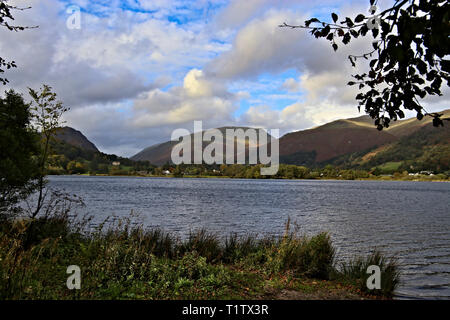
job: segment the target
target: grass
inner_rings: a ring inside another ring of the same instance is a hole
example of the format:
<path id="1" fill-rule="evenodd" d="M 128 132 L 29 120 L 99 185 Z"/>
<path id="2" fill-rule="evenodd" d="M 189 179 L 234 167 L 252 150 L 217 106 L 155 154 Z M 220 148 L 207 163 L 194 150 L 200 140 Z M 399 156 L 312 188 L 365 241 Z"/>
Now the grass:
<path id="1" fill-rule="evenodd" d="M 393 173 L 397 171 L 401 165 L 403 163 L 400 161 L 398 162 L 387 162 L 377 167 L 384 173 Z"/>
<path id="2" fill-rule="evenodd" d="M 382 255 L 380 251 L 375 251 L 366 258 L 359 257 L 345 264 L 341 264 L 340 270 L 336 272 L 335 278 L 356 284 L 361 291 L 369 293 L 370 291 L 374 294 L 385 296 L 391 296 L 395 290 L 399 283 L 399 278 L 400 276 L 396 260 L 388 259 Z M 381 273 L 381 289 L 379 290 L 369 290 L 366 284 L 367 272 L 368 267 L 372 265 L 379 266 Z"/>
<path id="3" fill-rule="evenodd" d="M 74 223 L 67 215 L 60 214 L 49 218 L 17 220 L 0 220 L 0 299 L 253 299 L 306 298 L 356 298 L 374 296 L 391 297 L 398 283 L 398 273 L 395 261 L 387 259 L 379 253 L 364 259 L 360 258 L 339 267 L 334 266 L 335 251 L 328 234 L 322 233 L 312 237 L 300 236 L 290 230 L 290 222 L 286 223 L 286 232 L 280 237 L 265 237 L 229 235 L 225 240 L 221 240 L 215 235 L 204 230 L 193 232 L 184 241 L 159 229 L 145 229 L 139 226 L 133 226 L 129 221 L 119 221 L 107 228 L 100 226 L 94 231 L 86 231 L 83 225 Z M 382 290 L 370 291 L 363 285 L 367 278 L 366 267 L 371 264 L 379 264 L 382 270 Z M 69 265 L 78 265 L 81 269 L 81 290 L 69 290 L 66 286 L 67 275 L 66 270 Z"/>

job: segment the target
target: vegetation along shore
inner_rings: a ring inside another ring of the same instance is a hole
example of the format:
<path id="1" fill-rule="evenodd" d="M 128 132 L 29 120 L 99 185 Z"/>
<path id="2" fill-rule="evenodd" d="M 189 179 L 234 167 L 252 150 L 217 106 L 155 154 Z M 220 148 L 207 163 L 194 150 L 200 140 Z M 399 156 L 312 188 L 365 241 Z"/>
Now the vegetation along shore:
<path id="1" fill-rule="evenodd" d="M 288 221 L 284 235 L 277 237 L 238 236 L 230 235 L 223 240 L 204 229 L 191 233 L 187 239 L 182 240 L 159 229 L 145 229 L 131 224 L 129 219 L 86 231 L 88 219 L 75 223 L 68 213 L 61 213 L 33 219 L 8 219 L 3 216 L 0 226 L 0 299 L 240 299 L 387 299 L 392 297 L 399 282 L 399 271 L 395 260 L 389 260 L 377 251 L 365 258 L 357 258 L 344 264 L 336 264 L 335 251 L 327 232 L 310 237 L 302 236 L 291 230 Z M 365 284 L 368 276 L 366 272 L 368 265 L 378 265 L 381 269 L 381 290 L 369 290 Z M 80 266 L 82 283 L 80 290 L 68 290 L 66 269 L 70 265 Z"/>

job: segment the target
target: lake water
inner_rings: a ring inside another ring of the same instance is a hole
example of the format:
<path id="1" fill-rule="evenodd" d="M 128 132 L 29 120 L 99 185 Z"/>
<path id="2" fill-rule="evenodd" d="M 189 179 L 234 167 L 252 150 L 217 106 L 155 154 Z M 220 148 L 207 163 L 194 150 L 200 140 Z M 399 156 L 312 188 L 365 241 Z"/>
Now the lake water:
<path id="1" fill-rule="evenodd" d="M 299 225 L 301 232 L 309 235 L 328 230 L 337 249 L 337 256 L 346 259 L 357 254 L 366 254 L 376 248 L 399 259 L 402 272 L 402 282 L 396 298 L 450 299 L 450 183 L 437 182 L 359 181 L 268 180 L 224 179 L 194 179 L 115 177 L 65 176 L 50 176 L 50 185 L 82 197 L 86 205 L 85 211 L 94 216 L 96 221 L 103 221 L 108 215 L 129 216 L 131 210 L 140 214 L 140 222 L 147 226 L 161 227 L 165 230 L 176 232 L 183 238 L 190 231 L 204 227 L 220 235 L 227 235 L 232 232 L 240 234 L 262 234 L 281 235 L 288 217 Z"/>

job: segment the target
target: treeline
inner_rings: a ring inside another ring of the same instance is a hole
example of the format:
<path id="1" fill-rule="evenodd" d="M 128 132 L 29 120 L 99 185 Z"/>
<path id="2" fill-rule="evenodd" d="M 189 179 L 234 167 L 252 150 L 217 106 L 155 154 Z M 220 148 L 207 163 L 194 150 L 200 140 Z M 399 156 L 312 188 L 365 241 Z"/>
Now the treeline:
<path id="1" fill-rule="evenodd" d="M 410 180 L 421 178 L 431 178 L 441 180 L 445 180 L 450 178 L 450 171 L 438 174 L 434 174 L 429 171 L 425 173 L 424 172 L 412 175 L 406 171 L 396 171 L 391 174 L 385 172 L 384 168 L 375 168 L 370 170 L 352 169 L 345 169 L 329 165 L 322 167 L 316 167 L 310 168 L 303 166 L 280 164 L 277 174 L 273 175 L 261 175 L 260 171 L 263 165 L 239 165 L 241 164 L 215 166 L 211 165 L 185 165 L 171 166 L 167 164 L 157 169 L 153 172 L 161 172 L 157 170 L 160 169 L 163 173 L 169 171 L 174 177 L 199 176 L 210 176 L 236 178 L 255 179 L 340 179 L 344 180 L 389 178 L 390 177 L 397 179 Z"/>
<path id="2" fill-rule="evenodd" d="M 419 178 L 437 180 L 446 180 L 450 178 L 450 172 L 435 174 L 429 171 L 420 173 L 411 174 L 406 171 L 396 171 L 391 174 L 386 172 L 392 171 L 389 166 L 379 168 L 378 167 L 373 170 L 343 169 L 329 165 L 322 168 L 310 168 L 303 166 L 280 164 L 277 174 L 273 175 L 261 175 L 260 171 L 263 165 L 243 165 L 239 164 L 229 165 L 172 165 L 168 163 L 162 166 L 155 166 L 145 161 L 134 162 L 132 165 L 114 165 L 106 163 L 96 164 L 96 162 L 79 159 L 68 162 L 66 167 L 51 167 L 48 174 L 74 174 L 107 175 L 136 176 L 167 176 L 179 178 L 186 177 L 214 177 L 252 179 L 335 179 L 346 180 L 392 178 L 400 180 L 413 180 Z"/>
<path id="3" fill-rule="evenodd" d="M 83 149 L 69 144 L 60 140 L 52 139 L 51 144 L 51 149 L 52 155 L 49 156 L 49 161 L 47 171 L 48 174 L 58 175 L 59 174 L 117 174 L 126 175 L 142 171 L 151 171 L 156 167 L 151 165 L 149 161 L 134 161 L 130 159 L 111 154 L 107 154 Z M 120 165 L 114 166 L 113 163 L 120 163 Z"/>
<path id="4" fill-rule="evenodd" d="M 286 164 L 280 164 L 277 174 L 272 176 L 263 176 L 260 172 L 263 165 L 249 165 L 239 164 L 227 165 L 187 164 L 175 165 L 168 163 L 161 166 L 156 166 L 147 161 L 134 161 L 130 159 L 98 152 L 84 150 L 61 141 L 52 141 L 52 154 L 49 158 L 47 173 L 52 175 L 71 174 L 113 175 L 158 176 L 191 177 L 219 177 L 257 179 L 334 179 L 350 180 L 374 178 L 391 176 L 397 179 L 415 179 L 420 172 L 427 175 L 432 175 L 437 179 L 445 180 L 450 178 L 450 170 L 438 171 L 430 170 L 430 167 L 446 168 L 447 154 L 438 147 L 430 147 L 430 151 L 426 152 L 426 162 L 422 163 L 414 160 L 408 160 L 396 162 L 382 162 L 376 159 L 365 165 L 352 166 L 344 163 L 337 165 L 328 164 L 321 167 L 310 167 Z M 409 173 L 413 173 L 416 175 L 411 177 Z"/>

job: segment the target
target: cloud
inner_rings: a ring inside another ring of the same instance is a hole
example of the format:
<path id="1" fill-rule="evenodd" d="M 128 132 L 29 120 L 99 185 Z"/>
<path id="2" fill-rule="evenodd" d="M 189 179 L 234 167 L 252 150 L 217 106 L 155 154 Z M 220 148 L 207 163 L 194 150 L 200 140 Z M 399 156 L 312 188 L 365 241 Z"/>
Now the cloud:
<path id="1" fill-rule="evenodd" d="M 271 0 L 248 0 L 244 1 L 240 0 L 234 0 L 220 12 L 216 20 L 217 25 L 221 28 L 232 28 L 240 26 L 246 23 L 253 17 L 257 14 L 262 12 L 265 7 Z"/>
<path id="2" fill-rule="evenodd" d="M 329 43 L 313 39 L 306 31 L 281 28 L 279 26 L 283 21 L 300 24 L 306 18 L 290 11 L 281 11 L 269 10 L 264 16 L 253 20 L 238 32 L 233 42 L 233 47 L 210 62 L 205 69 L 206 73 L 219 77 L 231 79 L 256 78 L 263 72 L 277 74 L 288 69 L 293 69 L 303 72 L 311 71 L 320 72 L 340 69 L 342 62 L 340 55 L 333 53 Z"/>
<path id="3" fill-rule="evenodd" d="M 278 25 L 284 21 L 297 24 L 305 18 L 289 10 L 270 10 L 261 17 L 254 19 L 237 32 L 231 49 L 210 62 L 206 68 L 206 75 L 211 75 L 231 81 L 244 81 L 255 87 L 261 86 L 261 74 L 270 74 L 276 79 L 277 75 L 287 70 L 295 70 L 300 76 L 296 79 L 292 77 L 286 78 L 278 87 L 274 87 L 274 80 L 260 89 L 267 91 L 259 95 L 251 106 L 240 117 L 241 122 L 250 125 L 269 127 L 278 126 L 283 132 L 302 129 L 347 116 L 354 116 L 358 114 L 355 99 L 356 93 L 355 88 L 346 85 L 355 69 L 345 63 L 347 56 L 350 52 L 360 52 L 371 45 L 366 41 L 355 41 L 349 46 L 343 46 L 335 53 L 328 42 L 317 40 L 305 31 L 279 28 Z M 269 104 L 279 99 L 292 99 L 296 96 L 280 94 L 279 90 L 301 94 L 296 102 L 275 109 Z M 268 89 L 277 92 L 269 94 Z"/>
<path id="4" fill-rule="evenodd" d="M 112 63 L 106 66 L 95 62 L 103 57 L 88 46 L 86 52 L 90 51 L 91 55 L 82 56 L 79 51 L 78 41 L 82 37 L 74 35 L 77 41 L 70 42 L 71 35 L 78 31 L 66 29 L 65 20 L 60 17 L 60 12 L 63 8 L 61 4 L 44 1 L 32 1 L 32 8 L 22 13 L 17 13 L 18 23 L 22 25 L 38 25 L 39 29 L 31 29 L 16 33 L 10 32 L 4 28 L 0 29 L 1 38 L 0 47 L 3 56 L 14 58 L 19 68 L 11 70 L 8 74 L 11 86 L 20 91 L 26 92 L 28 87 L 38 88 L 44 83 L 51 85 L 63 101 L 69 106 L 74 108 L 90 104 L 116 102 L 126 99 L 133 98 L 152 87 L 152 84 L 145 80 L 136 69 L 128 68 L 124 59 L 119 63 Z M 85 42 L 90 43 L 89 35 L 85 38 Z M 108 50 L 106 44 L 102 50 Z"/>
<path id="5" fill-rule="evenodd" d="M 66 27 L 66 2 L 35 0 L 30 3 L 32 9 L 17 13 L 16 22 L 22 25 L 39 25 L 39 28 L 16 33 L 10 32 L 4 28 L 0 28 L 0 49 L 4 58 L 17 61 L 18 68 L 7 73 L 12 88 L 27 95 L 27 87 L 38 88 L 44 83 L 51 85 L 60 98 L 71 110 L 66 116 L 67 124 L 81 130 L 98 145 L 100 149 L 128 155 L 145 141 L 149 143 L 143 132 L 151 134 L 153 143 L 164 140 L 171 134 L 157 125 L 186 122 L 192 118 L 207 117 L 229 119 L 233 109 L 232 103 L 233 95 L 229 94 L 223 85 L 206 80 L 201 70 L 189 67 L 193 65 L 202 65 L 213 56 L 228 48 L 228 44 L 211 40 L 203 21 L 183 25 L 179 25 L 166 19 L 159 19 L 151 14 L 122 10 L 118 1 L 113 1 L 104 6 L 94 6 L 91 2 L 79 1 L 69 3 L 83 6 L 81 30 L 71 30 Z M 161 6 L 155 9 L 168 13 L 178 10 L 176 4 L 165 5 L 166 1 L 159 3 L 153 2 L 142 3 L 148 6 Z M 193 70 L 187 75 L 183 86 L 177 86 L 178 76 L 186 74 L 186 70 Z M 147 96 L 150 103 L 149 112 L 157 113 L 153 116 L 145 113 L 143 102 Z M 173 86 L 171 90 L 165 92 L 165 86 Z"/>
<path id="6" fill-rule="evenodd" d="M 283 89 L 288 91 L 291 92 L 298 92 L 301 88 L 301 87 L 300 83 L 293 78 L 289 78 L 285 80 L 282 86 Z"/>
<path id="7" fill-rule="evenodd" d="M 345 1 L 324 0 L 320 2 L 291 0 L 214 0 L 210 1 L 160 0 L 114 0 L 110 1 L 66 0 L 34 0 L 30 2 L 32 9 L 16 13 L 16 23 L 23 25 L 39 25 L 39 28 L 16 33 L 0 28 L 0 51 L 3 58 L 17 61 L 18 68 L 7 71 L 6 75 L 15 90 L 26 93 L 27 87 L 38 88 L 44 83 L 51 85 L 58 95 L 71 110 L 65 117 L 67 124 L 80 130 L 103 151 L 129 156 L 152 144 L 168 140 L 173 129 L 181 127 L 191 129 L 194 120 L 203 120 L 205 129 L 227 125 L 244 125 L 281 129 L 285 132 L 307 128 L 340 118 L 358 115 L 355 98 L 356 88 L 347 86 L 350 76 L 364 69 L 363 65 L 353 69 L 347 61 L 348 53 L 362 53 L 371 48 L 370 40 L 357 40 L 335 52 L 327 41 L 314 39 L 306 30 L 278 28 L 279 23 L 301 23 L 308 17 L 329 15 L 331 10 L 339 12 L 340 17 L 366 11 L 367 1 Z M 81 30 L 69 30 L 66 26 L 66 6 L 72 4 L 82 7 Z M 424 104 L 429 112 L 445 108 L 450 92 L 446 87 L 444 97 L 427 99 Z M 21 5 L 21 0 L 11 3 Z"/>
<path id="8" fill-rule="evenodd" d="M 236 107 L 234 103 L 242 94 L 233 94 L 227 91 L 222 84 L 214 82 L 214 79 L 206 79 L 202 70 L 196 69 L 192 69 L 184 76 L 183 86 L 176 86 L 167 91 L 162 91 L 158 89 L 151 90 L 141 97 L 135 100 L 134 106 L 135 116 L 133 120 L 134 125 L 141 127 L 151 127 L 169 124 L 181 124 L 196 120 L 204 120 L 210 122 L 231 120 L 231 116 Z"/>
<path id="9" fill-rule="evenodd" d="M 202 70 L 192 69 L 188 73 L 185 77 L 183 86 L 188 96 L 193 97 L 203 97 L 212 95 L 212 88 L 209 82 L 204 79 L 204 75 Z"/>

